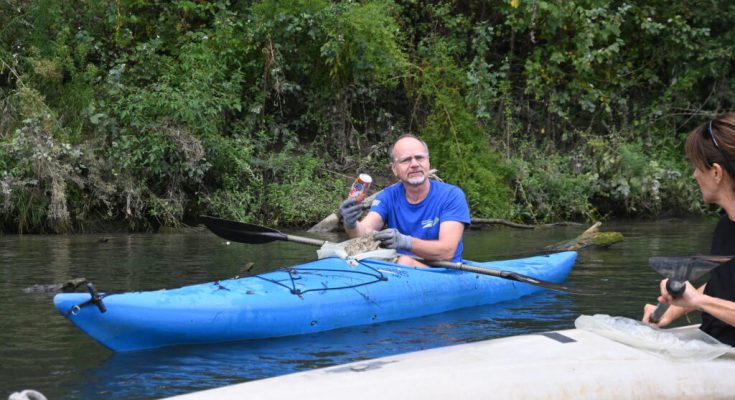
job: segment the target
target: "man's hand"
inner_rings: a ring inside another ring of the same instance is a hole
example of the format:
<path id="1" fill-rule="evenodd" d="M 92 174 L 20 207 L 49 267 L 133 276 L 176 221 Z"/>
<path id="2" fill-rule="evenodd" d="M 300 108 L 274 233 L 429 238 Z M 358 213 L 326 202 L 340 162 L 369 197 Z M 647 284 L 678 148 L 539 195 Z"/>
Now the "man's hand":
<path id="1" fill-rule="evenodd" d="M 410 251 L 412 248 L 412 240 L 411 236 L 401 234 L 398 230 L 393 228 L 388 228 L 390 229 L 385 229 L 374 234 L 374 239 L 381 241 L 384 246 L 388 248 L 395 249 L 401 249 Z"/>
<path id="2" fill-rule="evenodd" d="M 341 205 L 339 211 L 342 217 L 343 221 L 343 225 L 345 229 L 355 229 L 357 224 L 358 219 L 362 212 L 362 204 L 358 204 L 355 199 L 350 198 L 344 201 Z"/>

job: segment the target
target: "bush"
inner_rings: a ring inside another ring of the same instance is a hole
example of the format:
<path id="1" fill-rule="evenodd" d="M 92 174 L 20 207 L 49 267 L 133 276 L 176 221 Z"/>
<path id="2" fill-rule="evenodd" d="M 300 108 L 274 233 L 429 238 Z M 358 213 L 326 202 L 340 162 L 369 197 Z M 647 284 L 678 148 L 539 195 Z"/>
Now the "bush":
<path id="1" fill-rule="evenodd" d="M 348 183 L 325 173 L 377 169 L 389 141 L 402 132 L 418 133 L 428 141 L 440 177 L 465 189 L 474 216 L 543 221 L 607 216 L 653 217 L 670 209 L 680 212 L 706 211 L 682 153 L 683 133 L 713 113 L 733 109 L 733 2 L 715 1 L 705 7 L 681 0 L 618 3 L 599 0 L 430 2 L 378 0 L 351 2 L 262 0 L 254 2 L 130 1 L 84 3 L 47 0 L 13 3 L 12 12 L 0 13 L 0 191 L 2 231 L 61 232 L 84 229 L 90 220 L 122 221 L 135 231 L 179 224 L 205 212 L 238 219 L 302 225 L 319 220 L 339 203 Z"/>
<path id="2" fill-rule="evenodd" d="M 550 155 L 537 151 L 533 151 L 533 155 L 527 153 L 526 161 L 518 162 L 516 166 L 518 173 L 516 192 L 517 209 L 515 214 L 522 219 L 535 223 L 544 223 L 557 220 L 598 220 L 600 216 L 591 199 L 595 191 L 595 174 L 590 172 L 583 172 L 579 160 L 571 166 L 569 158 L 558 155 Z"/>
<path id="3" fill-rule="evenodd" d="M 287 154 L 276 154 L 266 162 L 272 166 L 270 172 L 273 178 L 273 182 L 266 185 L 262 212 L 263 220 L 273 225 L 307 226 L 315 223 L 336 210 L 348 191 L 348 183 L 344 179 L 329 177 L 319 170 L 323 162 L 308 154 L 298 157 L 294 157 Z"/>

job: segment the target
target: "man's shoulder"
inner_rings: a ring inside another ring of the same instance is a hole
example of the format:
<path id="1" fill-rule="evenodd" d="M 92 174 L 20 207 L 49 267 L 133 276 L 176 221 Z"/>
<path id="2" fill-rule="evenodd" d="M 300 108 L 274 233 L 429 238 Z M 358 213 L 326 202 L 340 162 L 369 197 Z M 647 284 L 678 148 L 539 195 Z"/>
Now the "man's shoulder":
<path id="1" fill-rule="evenodd" d="M 450 184 L 436 181 L 432 181 L 432 187 L 436 193 L 435 202 L 441 205 L 442 221 L 458 221 L 466 224 L 470 224 L 469 208 L 467 202 L 466 197 L 462 189 L 457 186 Z"/>
<path id="2" fill-rule="evenodd" d="M 389 202 L 395 201 L 396 198 L 401 195 L 402 191 L 402 187 L 400 181 L 399 183 L 395 183 L 385 187 L 376 195 L 377 204 L 380 204 L 382 202 Z"/>
<path id="3" fill-rule="evenodd" d="M 448 192 L 452 193 L 459 194 L 459 193 L 464 194 L 463 190 L 459 187 L 452 184 L 447 183 L 434 180 L 431 180 L 432 184 L 433 187 L 437 189 L 437 191 L 442 192 Z"/>
<path id="4" fill-rule="evenodd" d="M 382 189 L 382 193 L 391 194 L 391 195 L 402 192 L 402 185 L 401 181 L 396 183 L 392 184 Z"/>

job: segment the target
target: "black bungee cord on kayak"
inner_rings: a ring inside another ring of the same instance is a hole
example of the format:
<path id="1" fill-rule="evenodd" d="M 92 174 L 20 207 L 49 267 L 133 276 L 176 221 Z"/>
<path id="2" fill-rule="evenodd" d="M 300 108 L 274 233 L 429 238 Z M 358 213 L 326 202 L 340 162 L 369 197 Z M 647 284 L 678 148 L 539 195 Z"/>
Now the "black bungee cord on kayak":
<path id="1" fill-rule="evenodd" d="M 316 291 L 336 290 L 349 289 L 373 284 L 382 281 L 387 281 L 388 279 L 381 271 L 359 260 L 354 260 L 360 265 L 372 271 L 368 272 L 353 270 L 314 268 L 295 268 L 287 267 L 279 269 L 289 275 L 290 286 L 285 284 L 280 281 L 258 275 L 253 276 L 253 278 L 258 278 L 286 288 L 293 294 L 299 296 L 305 293 Z M 296 288 L 296 282 L 300 279 L 297 275 L 302 272 L 331 272 L 346 273 L 369 276 L 374 278 L 374 280 L 357 284 L 334 287 L 325 287 L 303 290 Z M 97 306 L 101 313 L 105 313 L 108 310 L 103 302 L 103 298 L 116 293 L 108 293 L 100 294 L 91 282 L 87 282 L 86 285 L 91 297 L 87 300 L 71 307 L 64 314 L 64 316 L 74 315 L 79 312 L 81 308 L 92 304 Z M 221 284 L 220 281 L 213 282 L 220 289 L 231 290 Z"/>
<path id="2" fill-rule="evenodd" d="M 288 267 L 280 269 L 289 275 L 291 286 L 285 284 L 279 281 L 258 275 L 253 276 L 258 278 L 286 288 L 294 295 L 301 295 L 305 293 L 316 291 L 338 290 L 355 288 L 373 284 L 382 281 L 388 280 L 381 271 L 365 263 L 360 260 L 356 260 L 358 264 L 363 266 L 372 271 L 374 273 L 359 271 L 348 271 L 341 269 L 309 268 L 292 268 Z M 370 276 L 375 278 L 375 280 L 352 285 L 348 285 L 335 287 L 325 287 L 303 290 L 296 288 L 296 281 L 301 278 L 296 277 L 301 271 L 311 271 L 332 272 L 347 273 Z"/>

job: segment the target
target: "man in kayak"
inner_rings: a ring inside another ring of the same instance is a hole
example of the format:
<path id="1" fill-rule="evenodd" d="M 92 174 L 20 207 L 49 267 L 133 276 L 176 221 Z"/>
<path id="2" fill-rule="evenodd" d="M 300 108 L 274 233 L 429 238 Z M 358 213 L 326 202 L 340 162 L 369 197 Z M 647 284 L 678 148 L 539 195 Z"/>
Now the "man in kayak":
<path id="1" fill-rule="evenodd" d="M 685 146 L 686 155 L 695 168 L 693 174 L 698 184 L 705 202 L 719 205 L 724 211 L 714 230 L 710 255 L 735 255 L 735 113 L 729 113 L 720 118 L 708 121 L 698 127 L 688 135 Z M 719 265 L 711 271 L 709 281 L 697 289 L 688 282 L 681 297 L 674 299 L 666 289 L 666 279 L 660 282 L 661 295 L 658 299 L 661 303 L 671 305 L 655 326 L 663 327 L 694 309 L 702 311 L 702 322 L 700 329 L 724 343 L 735 346 L 735 259 Z M 650 317 L 656 307 L 648 303 L 644 308 L 643 322 L 650 323 Z"/>
<path id="2" fill-rule="evenodd" d="M 391 171 L 401 181 L 384 189 L 372 203 L 369 213 L 360 222 L 358 219 L 362 212 L 362 206 L 353 199 L 347 199 L 339 207 L 346 233 L 351 237 L 356 237 L 377 231 L 374 238 L 381 241 L 384 247 L 396 249 L 401 255 L 397 262 L 405 265 L 426 266 L 409 256 L 414 255 L 430 261 L 447 261 L 460 262 L 463 248 L 462 239 L 465 226 L 470 224 L 469 208 L 463 191 L 456 186 L 429 179 L 430 164 L 428 147 L 425 142 L 413 135 L 403 135 L 396 140 L 389 153 Z"/>

